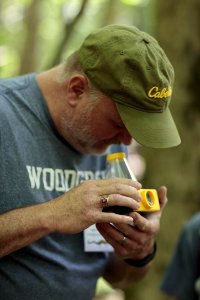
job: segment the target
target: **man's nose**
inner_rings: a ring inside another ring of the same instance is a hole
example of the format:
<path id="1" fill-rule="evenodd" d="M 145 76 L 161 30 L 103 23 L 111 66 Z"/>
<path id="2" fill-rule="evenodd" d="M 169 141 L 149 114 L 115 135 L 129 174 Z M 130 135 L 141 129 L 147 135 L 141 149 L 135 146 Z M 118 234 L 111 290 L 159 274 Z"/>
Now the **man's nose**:
<path id="1" fill-rule="evenodd" d="M 121 132 L 121 137 L 120 135 L 122 143 L 126 145 L 130 145 L 132 140 L 132 137 L 129 132 L 125 129 Z"/>

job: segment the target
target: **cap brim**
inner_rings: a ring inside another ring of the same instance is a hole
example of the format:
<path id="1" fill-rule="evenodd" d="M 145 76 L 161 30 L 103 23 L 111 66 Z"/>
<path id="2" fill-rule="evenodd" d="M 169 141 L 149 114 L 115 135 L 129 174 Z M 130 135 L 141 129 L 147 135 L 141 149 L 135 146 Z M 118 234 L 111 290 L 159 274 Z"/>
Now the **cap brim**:
<path id="1" fill-rule="evenodd" d="M 168 107 L 164 112 L 160 113 L 156 113 L 140 111 L 125 105 L 118 103 L 116 103 L 117 108 L 121 118 L 124 124 L 131 135 L 138 143 L 147 147 L 156 148 L 167 148 L 174 147 L 180 144 L 181 140 L 175 124 L 169 109 Z"/>

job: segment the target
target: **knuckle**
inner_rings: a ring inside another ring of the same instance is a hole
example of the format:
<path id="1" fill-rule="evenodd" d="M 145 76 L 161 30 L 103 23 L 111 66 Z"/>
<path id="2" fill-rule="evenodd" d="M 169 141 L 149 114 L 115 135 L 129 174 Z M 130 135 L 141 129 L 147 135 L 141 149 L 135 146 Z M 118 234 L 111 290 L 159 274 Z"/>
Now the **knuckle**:
<path id="1" fill-rule="evenodd" d="M 112 194 L 114 195 L 110 196 L 110 200 L 111 199 L 115 200 L 115 202 L 118 201 L 116 202 L 120 201 L 121 197 L 121 195 L 119 194 Z"/>
<path id="2" fill-rule="evenodd" d="M 153 236 L 157 234 L 159 230 L 160 226 L 159 224 L 156 226 L 155 226 L 152 224 L 150 224 L 149 229 L 148 231 L 150 236 Z"/>
<path id="3" fill-rule="evenodd" d="M 85 192 L 87 195 L 87 193 L 91 193 L 91 194 L 96 192 L 97 187 L 96 184 L 95 180 L 86 180 L 88 181 L 82 182 L 83 192 Z"/>
<path id="4" fill-rule="evenodd" d="M 121 184 L 117 183 L 115 183 L 114 187 L 117 193 L 120 193 L 122 188 L 121 189 Z"/>
<path id="5" fill-rule="evenodd" d="M 91 224 L 92 224 L 96 223 L 96 219 L 94 214 L 92 213 L 88 213 L 87 216 L 87 220 L 89 220 Z"/>
<path id="6" fill-rule="evenodd" d="M 126 248 L 122 248 L 120 252 L 121 252 L 121 256 L 125 258 L 128 256 L 129 252 Z"/>
<path id="7" fill-rule="evenodd" d="M 141 238 L 138 244 L 139 244 L 139 248 L 141 250 L 142 248 L 148 244 L 149 238 L 147 239 L 145 237 Z M 148 241 L 147 241 L 148 240 Z"/>

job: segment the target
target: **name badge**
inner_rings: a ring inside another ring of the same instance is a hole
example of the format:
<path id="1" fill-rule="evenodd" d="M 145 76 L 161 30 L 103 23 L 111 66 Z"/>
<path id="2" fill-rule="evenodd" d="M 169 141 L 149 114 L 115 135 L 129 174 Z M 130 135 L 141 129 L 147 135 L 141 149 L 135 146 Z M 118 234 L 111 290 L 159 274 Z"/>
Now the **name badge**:
<path id="1" fill-rule="evenodd" d="M 93 225 L 91 226 L 85 230 L 84 231 L 84 251 L 87 252 L 112 252 L 114 251 L 113 247 L 109 244 L 99 232 L 96 228 L 96 227 L 97 226 Z"/>

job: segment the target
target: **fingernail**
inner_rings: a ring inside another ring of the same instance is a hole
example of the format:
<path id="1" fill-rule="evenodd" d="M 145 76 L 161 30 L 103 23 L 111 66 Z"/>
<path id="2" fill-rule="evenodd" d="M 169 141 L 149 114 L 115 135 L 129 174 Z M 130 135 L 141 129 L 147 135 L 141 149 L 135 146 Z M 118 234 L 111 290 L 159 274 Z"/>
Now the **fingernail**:
<path id="1" fill-rule="evenodd" d="M 134 210 L 138 210 L 140 207 L 141 206 L 137 203 L 136 202 Z"/>
<path id="2" fill-rule="evenodd" d="M 135 227 L 136 226 L 133 218 L 132 219 L 132 220 L 129 224 L 130 226 Z"/>
<path id="3" fill-rule="evenodd" d="M 133 218 L 128 216 L 128 224 L 131 225 L 133 224 Z"/>
<path id="4" fill-rule="evenodd" d="M 140 182 L 136 181 L 137 184 L 140 189 L 142 186 Z"/>

